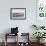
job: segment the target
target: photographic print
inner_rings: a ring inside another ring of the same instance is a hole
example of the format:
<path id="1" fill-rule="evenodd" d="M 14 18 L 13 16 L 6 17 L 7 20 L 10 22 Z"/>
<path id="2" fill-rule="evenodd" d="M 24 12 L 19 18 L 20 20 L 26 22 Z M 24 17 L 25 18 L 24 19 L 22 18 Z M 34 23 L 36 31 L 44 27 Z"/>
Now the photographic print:
<path id="1" fill-rule="evenodd" d="M 10 8 L 10 19 L 13 20 L 25 20 L 26 18 L 26 8 Z"/>

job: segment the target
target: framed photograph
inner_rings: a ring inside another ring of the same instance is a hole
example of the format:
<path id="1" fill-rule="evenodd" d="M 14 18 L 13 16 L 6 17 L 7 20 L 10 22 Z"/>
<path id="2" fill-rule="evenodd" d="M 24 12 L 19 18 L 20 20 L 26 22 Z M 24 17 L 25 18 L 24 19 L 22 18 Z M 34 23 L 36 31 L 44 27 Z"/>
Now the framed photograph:
<path id="1" fill-rule="evenodd" d="M 26 8 L 10 8 L 10 19 L 13 20 L 25 20 L 26 18 Z"/>

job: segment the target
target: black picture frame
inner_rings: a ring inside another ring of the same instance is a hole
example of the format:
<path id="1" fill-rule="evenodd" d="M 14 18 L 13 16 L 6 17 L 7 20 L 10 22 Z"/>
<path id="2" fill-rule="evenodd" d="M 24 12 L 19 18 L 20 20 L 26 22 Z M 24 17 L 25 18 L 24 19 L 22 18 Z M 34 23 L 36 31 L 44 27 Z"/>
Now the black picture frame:
<path id="1" fill-rule="evenodd" d="M 10 8 L 10 19 L 13 20 L 25 20 L 26 18 L 26 8 Z"/>

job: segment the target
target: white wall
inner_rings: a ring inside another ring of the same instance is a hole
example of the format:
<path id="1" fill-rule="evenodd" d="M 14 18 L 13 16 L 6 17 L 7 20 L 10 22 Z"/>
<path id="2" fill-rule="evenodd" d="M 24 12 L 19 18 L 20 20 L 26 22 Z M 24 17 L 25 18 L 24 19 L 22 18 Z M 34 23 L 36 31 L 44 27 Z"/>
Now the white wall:
<path id="1" fill-rule="evenodd" d="M 15 26 L 19 27 L 19 31 L 22 32 L 30 32 L 31 37 L 32 36 L 32 32 L 33 32 L 30 26 L 33 24 L 36 24 L 36 0 L 0 0 L 0 34 L 4 33 L 4 31 L 5 33 L 7 29 L 11 28 L 12 27 L 17 27 Z M 10 20 L 10 8 L 26 8 L 26 20 Z M 7 32 L 8 32 L 9 31 L 10 33 L 9 29 Z"/>

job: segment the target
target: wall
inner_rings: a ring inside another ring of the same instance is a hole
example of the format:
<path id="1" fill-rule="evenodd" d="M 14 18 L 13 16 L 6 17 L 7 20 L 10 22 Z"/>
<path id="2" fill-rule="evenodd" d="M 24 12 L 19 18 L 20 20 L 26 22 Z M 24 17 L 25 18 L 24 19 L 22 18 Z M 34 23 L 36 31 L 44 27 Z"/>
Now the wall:
<path id="1" fill-rule="evenodd" d="M 10 30 L 6 30 L 12 27 L 17 27 L 15 26 L 19 27 L 19 32 L 30 32 L 30 36 L 32 36 L 32 32 L 33 32 L 31 28 L 32 23 L 33 24 L 36 24 L 36 0 L 0 0 L 0 34 L 3 34 L 5 32 L 10 32 Z M 10 20 L 10 8 L 26 8 L 26 20 Z"/>

